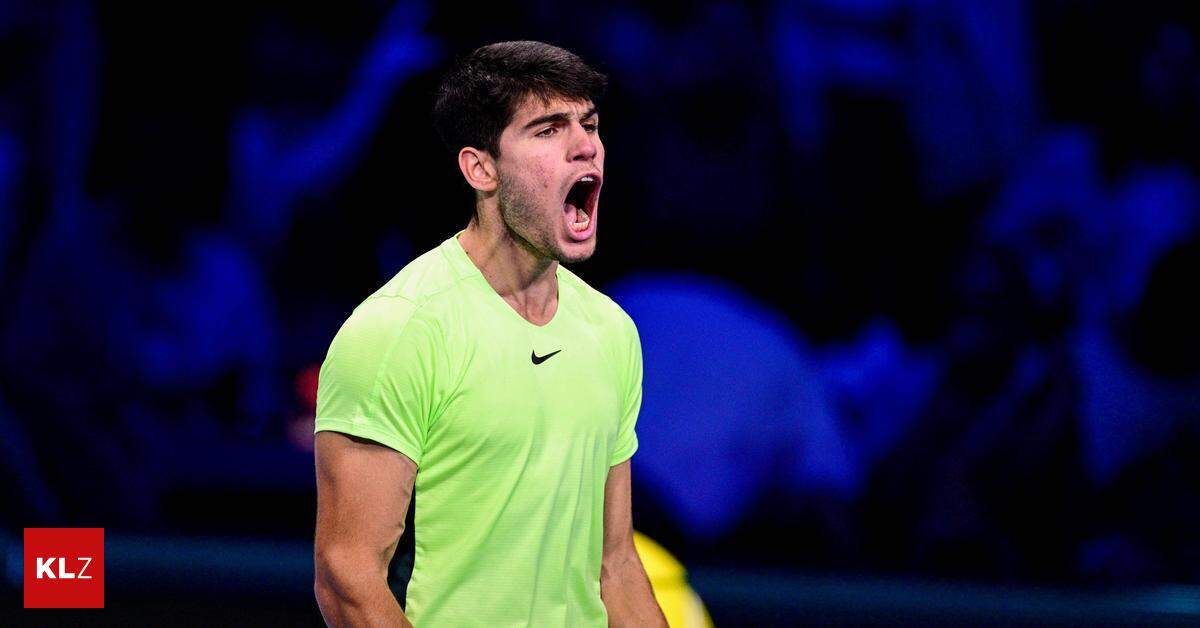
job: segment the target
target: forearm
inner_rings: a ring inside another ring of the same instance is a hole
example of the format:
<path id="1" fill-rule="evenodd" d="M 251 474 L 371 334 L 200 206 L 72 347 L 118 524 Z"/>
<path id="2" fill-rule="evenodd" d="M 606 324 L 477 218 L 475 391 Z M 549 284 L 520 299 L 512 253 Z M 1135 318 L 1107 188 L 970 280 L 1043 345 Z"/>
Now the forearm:
<path id="1" fill-rule="evenodd" d="M 327 625 L 335 627 L 350 626 L 411 628 L 412 624 L 405 616 L 384 578 L 365 578 L 353 576 L 355 570 L 344 569 L 318 568 L 315 589 L 318 605 Z"/>
<path id="2" fill-rule="evenodd" d="M 610 625 L 615 627 L 634 626 L 638 627 L 667 626 L 666 619 L 655 598 L 647 575 L 638 555 L 632 551 L 621 557 L 603 561 L 601 573 L 601 596 L 606 608 Z"/>

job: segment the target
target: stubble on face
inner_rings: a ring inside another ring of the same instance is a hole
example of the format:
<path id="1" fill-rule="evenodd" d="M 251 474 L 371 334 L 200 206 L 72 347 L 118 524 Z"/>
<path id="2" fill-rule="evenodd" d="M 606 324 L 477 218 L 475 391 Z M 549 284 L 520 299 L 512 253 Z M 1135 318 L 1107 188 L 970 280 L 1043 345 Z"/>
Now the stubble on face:
<path id="1" fill-rule="evenodd" d="M 590 258 L 594 249 L 576 257 L 571 257 L 557 245 L 556 232 L 563 217 L 539 210 L 537 206 L 537 193 L 526 185 L 519 177 L 512 176 L 498 168 L 498 182 L 499 186 L 498 203 L 499 212 L 509 234 L 526 249 L 539 256 L 567 264 L 582 262 Z"/>

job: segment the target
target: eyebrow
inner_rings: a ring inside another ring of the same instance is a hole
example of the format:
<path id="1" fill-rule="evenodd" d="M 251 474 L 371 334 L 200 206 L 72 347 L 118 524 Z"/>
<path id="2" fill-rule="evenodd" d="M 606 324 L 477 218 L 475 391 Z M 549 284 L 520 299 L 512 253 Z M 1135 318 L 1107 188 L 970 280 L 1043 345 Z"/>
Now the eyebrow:
<path id="1" fill-rule="evenodd" d="M 558 112 L 541 116 L 524 125 L 523 130 L 528 130 L 534 127 L 550 122 L 563 122 L 571 120 L 572 116 L 566 112 Z M 580 120 L 584 120 L 597 114 L 597 108 L 593 106 L 579 117 Z"/>

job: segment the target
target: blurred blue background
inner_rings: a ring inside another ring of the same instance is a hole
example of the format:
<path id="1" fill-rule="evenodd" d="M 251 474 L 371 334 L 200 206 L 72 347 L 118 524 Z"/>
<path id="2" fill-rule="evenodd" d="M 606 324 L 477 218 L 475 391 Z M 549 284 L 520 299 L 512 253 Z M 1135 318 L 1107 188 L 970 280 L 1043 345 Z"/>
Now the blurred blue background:
<path id="1" fill-rule="evenodd" d="M 638 323 L 645 354 L 645 393 L 635 462 L 635 525 L 682 559 L 717 624 L 1200 621 L 1200 227 L 1200 26 L 1185 2 L 807 0 L 794 2 L 512 3 L 479 6 L 362 0 L 326 6 L 291 2 L 134 4 L 57 0 L 0 3 L 0 491 L 6 619 L 17 621 L 21 527 L 98 526 L 108 530 L 109 614 L 89 616 L 117 624 L 187 616 L 210 623 L 318 623 L 310 588 L 314 493 L 311 446 L 316 371 L 335 331 L 355 305 L 414 257 L 465 225 L 472 199 L 430 125 L 433 89 L 453 58 L 490 41 L 534 38 L 566 47 L 611 76 L 601 108 L 607 156 L 604 230 L 596 257 L 573 269 L 620 303 Z"/>

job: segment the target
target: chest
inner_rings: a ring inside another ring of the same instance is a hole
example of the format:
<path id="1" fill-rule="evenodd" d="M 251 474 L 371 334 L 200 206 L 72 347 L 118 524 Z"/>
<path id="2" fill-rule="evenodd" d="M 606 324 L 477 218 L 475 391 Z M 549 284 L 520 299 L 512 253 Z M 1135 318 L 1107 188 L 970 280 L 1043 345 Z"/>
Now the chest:
<path id="1" fill-rule="evenodd" d="M 623 403 L 620 383 L 613 359 L 594 335 L 582 332 L 553 334 L 507 329 L 495 334 L 476 333 L 464 338 L 456 384 L 448 396 L 434 432 L 442 446 L 472 449 L 486 447 L 500 451 L 540 450 L 577 447 L 582 443 L 606 445 L 615 441 Z"/>

